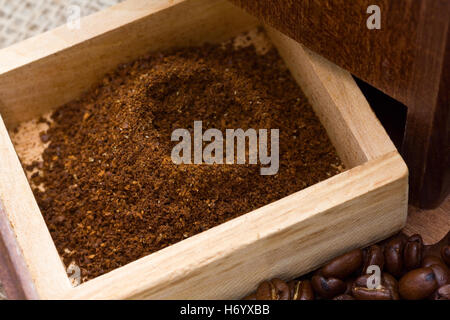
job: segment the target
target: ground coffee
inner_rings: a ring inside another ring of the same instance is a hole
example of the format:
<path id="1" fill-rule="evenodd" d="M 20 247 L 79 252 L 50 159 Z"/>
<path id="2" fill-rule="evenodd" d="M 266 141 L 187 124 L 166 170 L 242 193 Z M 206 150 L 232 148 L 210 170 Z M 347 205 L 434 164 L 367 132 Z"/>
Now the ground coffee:
<path id="1" fill-rule="evenodd" d="M 39 172 L 32 175 L 35 196 L 60 254 L 66 265 L 75 262 L 81 269 L 83 281 L 97 276 L 307 187 L 342 171 L 342 164 L 314 112 L 274 48 L 259 56 L 253 47 L 236 49 L 230 44 L 188 48 L 153 54 L 120 67 L 82 97 L 57 109 L 52 115 L 49 129 L 41 134 L 42 141 L 48 143 L 43 155 L 43 162 L 36 162 L 26 167 L 30 170 L 39 168 Z M 260 165 L 176 165 L 171 160 L 171 150 L 176 143 L 171 141 L 171 132 L 177 128 L 192 128 L 195 120 L 202 120 L 204 128 L 280 129 L 280 167 L 277 175 L 260 176 Z"/>

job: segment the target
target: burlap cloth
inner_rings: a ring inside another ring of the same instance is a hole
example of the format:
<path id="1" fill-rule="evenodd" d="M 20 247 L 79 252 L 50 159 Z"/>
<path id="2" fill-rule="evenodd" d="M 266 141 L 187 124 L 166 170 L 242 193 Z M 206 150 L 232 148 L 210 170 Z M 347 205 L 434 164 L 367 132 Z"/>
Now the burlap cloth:
<path id="1" fill-rule="evenodd" d="M 5 47 L 17 42 L 59 26 L 67 22 L 67 19 L 71 12 L 69 8 L 74 5 L 79 6 L 81 12 L 81 16 L 85 16 L 102 9 L 115 4 L 124 0 L 0 0 L 0 48 Z"/>
<path id="2" fill-rule="evenodd" d="M 66 23 L 68 17 L 71 13 L 70 6 L 79 6 L 81 16 L 85 16 L 125 0 L 0 0 L 0 49 L 8 46 Z M 3 288 L 0 282 L 0 300 L 5 299 L 5 294 Z"/>

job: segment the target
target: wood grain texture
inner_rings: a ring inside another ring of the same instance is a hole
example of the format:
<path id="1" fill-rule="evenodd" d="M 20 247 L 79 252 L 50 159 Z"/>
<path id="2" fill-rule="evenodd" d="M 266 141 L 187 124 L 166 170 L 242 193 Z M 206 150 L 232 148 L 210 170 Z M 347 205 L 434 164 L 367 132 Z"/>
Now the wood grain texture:
<path id="1" fill-rule="evenodd" d="M 450 196 L 448 196 L 438 208 L 427 210 L 420 209 L 411 205 L 409 207 L 407 224 L 404 229 L 404 233 L 410 236 L 414 234 L 420 234 L 426 244 L 434 244 L 444 237 L 450 230 Z"/>
<path id="2" fill-rule="evenodd" d="M 426 48 L 414 43 L 418 33 L 416 26 L 419 21 L 423 1 L 411 0 L 360 0 L 356 1 L 340 0 L 305 0 L 301 1 L 285 0 L 230 0 L 277 29 L 311 49 L 399 100 L 404 102 L 408 101 L 408 96 L 410 81 L 413 77 L 414 53 L 418 50 Z M 366 26 L 368 15 L 366 11 L 368 6 L 377 4 L 381 10 L 381 30 L 369 30 Z M 437 0 L 442 3 L 447 1 Z"/>
<path id="3" fill-rule="evenodd" d="M 39 297 L 46 298 L 58 296 L 71 287 L 64 268 L 32 192 L 8 134 L 0 115 L 0 199 L 2 206 L 0 214 L 6 215 L 23 258 Z M 10 244 L 7 249 L 13 251 L 15 242 L 8 241 L 6 236 L 3 241 Z M 15 271 L 20 272 L 20 268 Z"/>
<path id="4" fill-rule="evenodd" d="M 447 31 L 443 30 L 447 36 L 440 49 L 444 58 L 443 64 L 434 64 L 428 68 L 416 68 L 416 79 L 421 79 L 411 90 L 415 97 L 409 102 L 406 127 L 402 153 L 412 172 L 410 182 L 413 187 L 411 194 L 412 203 L 423 208 L 436 208 L 449 193 L 450 189 L 450 66 L 450 33 L 447 25 Z M 417 58 L 423 66 L 431 64 L 430 50 L 426 50 Z M 438 25 L 426 28 L 427 32 L 424 36 L 431 40 L 438 27 Z M 433 82 L 434 87 L 426 83 Z M 450 12 L 450 0 L 448 3 Z"/>
<path id="5" fill-rule="evenodd" d="M 424 207 L 436 207 L 450 190 L 450 151 L 449 138 L 450 124 L 448 95 L 450 90 L 449 77 L 449 45 L 450 1 L 446 0 L 361 0 L 357 1 L 337 0 L 229 0 L 279 30 L 408 106 L 408 117 L 402 153 L 410 169 L 411 199 L 415 204 Z M 377 4 L 381 10 L 381 30 L 370 30 L 365 26 L 368 16 L 366 12 L 368 5 Z"/>
<path id="6" fill-rule="evenodd" d="M 7 216 L 0 201 L 0 277 L 1 283 L 6 293 L 8 299 L 20 300 L 27 299 L 37 299 L 38 295 L 36 291 L 21 251 L 20 247 L 17 242 Z"/>
<path id="7" fill-rule="evenodd" d="M 408 182 L 407 168 L 351 77 L 348 73 L 276 32 L 269 32 L 296 79 L 305 91 L 328 132 L 337 134 L 334 142 L 351 169 L 341 174 L 129 264 L 74 288 L 69 287 L 68 280 L 2 121 L 0 119 L 0 156 L 6 161 L 0 165 L 0 197 L 37 290 L 41 298 L 238 298 L 250 291 L 261 280 L 274 276 L 286 278 L 309 271 L 342 252 L 378 241 L 400 230 L 406 222 Z M 149 0 L 130 0 L 97 15 L 95 19 L 87 18 L 89 29 L 74 42 L 71 34 L 60 29 L 1 52 L 0 56 L 10 59 L 0 78 L 0 85 L 5 85 L 11 92 L 0 86 L 0 112 L 5 114 L 9 126 L 39 115 L 90 86 L 100 74 L 142 52 L 186 44 L 194 44 L 212 40 L 222 41 L 256 25 L 256 21 L 224 0 L 187 0 L 183 1 Z M 46 52 L 38 43 L 50 44 Z M 36 75 L 44 75 L 36 80 Z"/>

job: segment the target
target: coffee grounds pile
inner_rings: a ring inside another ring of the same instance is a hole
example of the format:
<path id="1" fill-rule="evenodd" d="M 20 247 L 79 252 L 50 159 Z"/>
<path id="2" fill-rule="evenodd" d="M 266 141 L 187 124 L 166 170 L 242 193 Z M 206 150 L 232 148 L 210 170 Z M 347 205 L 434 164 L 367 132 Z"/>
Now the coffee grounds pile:
<path id="1" fill-rule="evenodd" d="M 314 184 L 342 171 L 342 165 L 321 124 L 274 48 L 264 55 L 258 55 L 253 46 L 237 49 L 230 44 L 180 49 L 149 55 L 132 63 L 120 66 L 116 71 L 106 76 L 101 83 L 82 97 L 59 108 L 53 113 L 49 129 L 41 134 L 41 140 L 50 142 L 43 154 L 43 163 L 36 164 L 41 170 L 31 178 L 35 196 L 60 254 L 67 266 L 74 261 L 80 268 L 85 281 L 114 269 Z M 280 129 L 280 166 L 278 174 L 271 176 L 260 176 L 261 165 L 175 165 L 171 159 L 171 150 L 178 142 L 171 142 L 172 131 L 180 127 L 192 130 L 195 119 L 203 121 L 203 129 L 216 128 L 224 132 L 228 128 Z"/>

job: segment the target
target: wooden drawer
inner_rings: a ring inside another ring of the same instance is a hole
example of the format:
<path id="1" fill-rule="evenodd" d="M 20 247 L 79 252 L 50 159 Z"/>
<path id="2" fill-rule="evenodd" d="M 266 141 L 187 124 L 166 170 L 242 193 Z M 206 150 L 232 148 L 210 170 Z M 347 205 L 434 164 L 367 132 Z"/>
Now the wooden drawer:
<path id="1" fill-rule="evenodd" d="M 6 228 L 1 234 L 12 234 L 5 247 L 12 260 L 10 271 L 22 280 L 25 296 L 47 299 L 60 298 L 163 298 L 216 299 L 239 298 L 252 291 L 261 280 L 276 276 L 288 278 L 310 271 L 331 258 L 355 247 L 361 247 L 385 238 L 401 229 L 405 225 L 407 209 L 408 169 L 349 73 L 306 49 L 277 31 L 267 27 L 268 34 L 313 106 L 348 170 L 299 192 L 133 262 L 78 286 L 72 287 L 6 130 L 36 117 L 78 96 L 120 63 L 132 60 L 147 52 L 173 47 L 223 41 L 258 26 L 259 22 L 225 0 L 129 0 L 112 8 L 83 19 L 81 30 L 71 31 L 65 26 L 0 51 L 0 113 L 3 119 L 0 123 L 0 217 Z M 26 266 L 19 270 L 19 259 Z"/>

